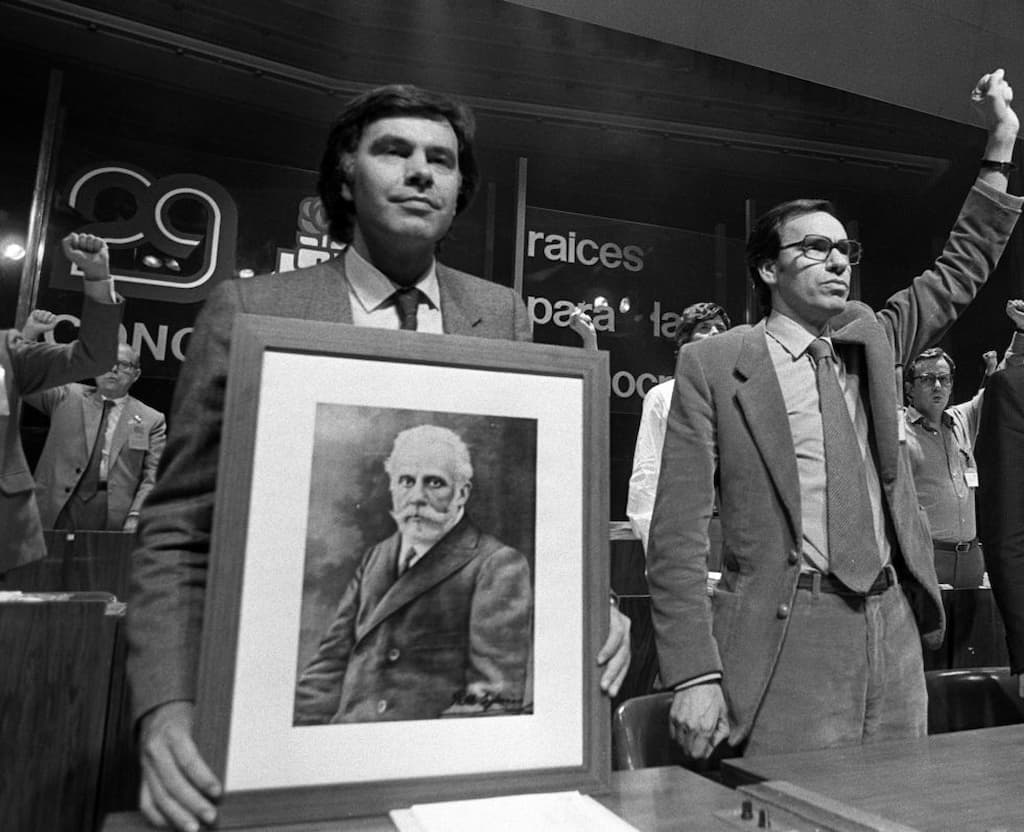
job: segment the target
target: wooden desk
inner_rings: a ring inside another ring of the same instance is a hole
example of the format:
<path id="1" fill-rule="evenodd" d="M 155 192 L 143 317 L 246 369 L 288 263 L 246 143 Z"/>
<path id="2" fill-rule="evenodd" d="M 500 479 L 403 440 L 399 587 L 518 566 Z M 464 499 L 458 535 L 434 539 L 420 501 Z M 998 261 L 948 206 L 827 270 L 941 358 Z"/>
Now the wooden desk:
<path id="1" fill-rule="evenodd" d="M 727 811 L 737 809 L 742 797 L 726 787 L 681 768 L 657 768 L 634 771 L 613 772 L 612 789 L 607 795 L 596 796 L 599 801 L 643 832 L 706 832 L 731 828 L 713 815 L 714 811 Z M 270 827 L 249 827 L 238 832 L 396 832 L 387 816 L 370 818 Z M 137 832 L 148 829 L 138 813 L 111 815 L 103 827 L 103 832 Z"/>
<path id="2" fill-rule="evenodd" d="M 769 780 L 783 780 L 925 832 L 980 832 L 1024 829 L 1024 725 L 938 735 L 914 741 L 881 743 L 850 748 L 728 760 L 722 764 L 725 777 L 738 784 Z"/>
<path id="3" fill-rule="evenodd" d="M 81 832 L 95 828 L 98 786 L 118 614 L 102 601 L 55 600 L 40 602 L 0 602 L 0 829 L 12 830 L 52 830 L 56 832 Z"/>

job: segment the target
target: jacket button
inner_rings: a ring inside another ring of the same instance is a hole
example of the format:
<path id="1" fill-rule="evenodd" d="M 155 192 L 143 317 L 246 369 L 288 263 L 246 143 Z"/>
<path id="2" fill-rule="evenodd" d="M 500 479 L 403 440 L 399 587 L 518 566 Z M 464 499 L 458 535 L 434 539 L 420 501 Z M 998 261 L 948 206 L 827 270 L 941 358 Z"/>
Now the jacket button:
<path id="1" fill-rule="evenodd" d="M 791 550 L 788 555 L 788 560 L 789 564 L 793 565 L 797 564 L 800 560 L 800 553 L 795 550 Z"/>
<path id="2" fill-rule="evenodd" d="M 397 648 L 392 648 L 387 652 L 387 657 L 388 661 L 393 662 L 397 661 L 400 656 L 400 650 Z"/>
<path id="3" fill-rule="evenodd" d="M 784 619 L 788 617 L 790 613 L 790 605 L 783 603 L 778 606 L 777 611 L 777 618 Z"/>
<path id="4" fill-rule="evenodd" d="M 383 714 L 387 710 L 388 704 L 386 700 L 382 699 L 377 702 L 377 713 Z"/>

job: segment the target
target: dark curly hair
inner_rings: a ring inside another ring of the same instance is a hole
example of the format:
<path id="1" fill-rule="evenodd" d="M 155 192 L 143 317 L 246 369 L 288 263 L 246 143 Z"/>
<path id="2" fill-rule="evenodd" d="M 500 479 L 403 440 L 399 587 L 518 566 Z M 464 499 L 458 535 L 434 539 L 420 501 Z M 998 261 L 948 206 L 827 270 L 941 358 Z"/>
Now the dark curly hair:
<path id="1" fill-rule="evenodd" d="M 689 343 L 698 324 L 716 317 L 720 318 L 727 329 L 731 327 L 731 321 L 724 308 L 714 302 L 700 302 L 686 307 L 681 314 L 675 337 L 675 341 L 677 348 Z"/>
<path id="2" fill-rule="evenodd" d="M 410 85 L 389 85 L 370 90 L 351 100 L 331 126 L 321 164 L 317 188 L 327 216 L 331 235 L 339 242 L 350 242 L 354 225 L 355 205 L 342 196 L 342 186 L 346 181 L 346 173 L 341 167 L 342 154 L 355 152 L 365 127 L 385 117 L 417 116 L 439 121 L 447 121 L 454 130 L 458 143 L 458 160 L 461 183 L 456 205 L 456 214 L 462 212 L 472 199 L 479 182 L 479 173 L 473 149 L 475 120 L 469 108 L 457 100 Z"/>

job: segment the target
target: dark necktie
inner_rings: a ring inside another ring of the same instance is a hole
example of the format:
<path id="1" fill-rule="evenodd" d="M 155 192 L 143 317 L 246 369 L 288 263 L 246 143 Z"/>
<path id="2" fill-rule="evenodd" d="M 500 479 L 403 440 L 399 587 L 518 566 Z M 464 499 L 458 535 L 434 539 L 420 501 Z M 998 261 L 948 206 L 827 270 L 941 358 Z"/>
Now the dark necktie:
<path id="1" fill-rule="evenodd" d="M 828 549 L 830 570 L 844 585 L 857 592 L 866 593 L 880 572 L 881 566 L 875 543 L 874 526 L 864 470 L 864 463 L 854 426 L 835 372 L 832 367 L 832 352 L 827 342 L 819 338 L 814 340 L 806 351 L 814 358 L 822 419 L 826 473 Z"/>
<path id="2" fill-rule="evenodd" d="M 86 468 L 79 482 L 77 493 L 80 499 L 89 500 L 95 495 L 98 489 L 100 466 L 107 427 L 110 413 L 114 406 L 114 402 L 110 400 L 104 400 L 101 418 Z"/>
<path id="3" fill-rule="evenodd" d="M 398 577 L 401 577 L 409 568 L 411 563 L 416 556 L 416 549 L 411 546 L 405 552 L 400 553 L 397 568 Z"/>
<path id="4" fill-rule="evenodd" d="M 418 322 L 417 315 L 422 293 L 417 287 L 413 286 L 396 289 L 394 293 L 395 302 L 400 322 L 400 329 L 416 331 Z"/>

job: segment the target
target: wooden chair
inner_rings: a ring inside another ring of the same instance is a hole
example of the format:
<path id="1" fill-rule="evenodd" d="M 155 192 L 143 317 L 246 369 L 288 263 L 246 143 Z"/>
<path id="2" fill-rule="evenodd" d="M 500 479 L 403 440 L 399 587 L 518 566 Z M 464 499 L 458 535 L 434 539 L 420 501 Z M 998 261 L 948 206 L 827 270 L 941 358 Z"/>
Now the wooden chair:
<path id="1" fill-rule="evenodd" d="M 1017 695 L 1017 682 L 1006 667 L 980 667 L 978 668 L 927 671 L 925 675 L 929 699 L 928 712 L 929 734 L 936 734 L 1024 723 L 1024 702 Z"/>

